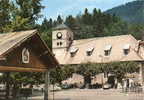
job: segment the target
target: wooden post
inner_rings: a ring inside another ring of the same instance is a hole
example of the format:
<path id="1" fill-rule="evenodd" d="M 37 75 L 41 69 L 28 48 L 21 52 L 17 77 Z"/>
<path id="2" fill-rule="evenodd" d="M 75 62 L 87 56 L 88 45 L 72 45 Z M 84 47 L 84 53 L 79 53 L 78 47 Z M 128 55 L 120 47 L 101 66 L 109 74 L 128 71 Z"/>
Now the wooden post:
<path id="1" fill-rule="evenodd" d="M 48 99 L 49 93 L 49 71 L 46 71 L 45 74 L 45 85 L 44 96 L 44 100 L 48 100 L 49 98 Z"/>
<path id="2" fill-rule="evenodd" d="M 9 78 L 10 74 L 8 71 L 6 74 L 6 80 L 7 78 L 6 85 L 6 99 L 9 99 L 10 91 L 10 87 L 8 86 L 10 86 L 9 82 Z"/>

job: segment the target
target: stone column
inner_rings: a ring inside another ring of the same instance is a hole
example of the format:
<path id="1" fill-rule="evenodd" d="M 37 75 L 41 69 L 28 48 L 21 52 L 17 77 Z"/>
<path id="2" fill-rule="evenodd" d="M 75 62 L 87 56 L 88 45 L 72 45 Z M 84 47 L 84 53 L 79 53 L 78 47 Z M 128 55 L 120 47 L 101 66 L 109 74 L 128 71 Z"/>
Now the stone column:
<path id="1" fill-rule="evenodd" d="M 139 76 L 140 84 L 143 85 L 144 85 L 144 63 L 141 62 L 139 66 L 140 67 L 139 70 Z"/>

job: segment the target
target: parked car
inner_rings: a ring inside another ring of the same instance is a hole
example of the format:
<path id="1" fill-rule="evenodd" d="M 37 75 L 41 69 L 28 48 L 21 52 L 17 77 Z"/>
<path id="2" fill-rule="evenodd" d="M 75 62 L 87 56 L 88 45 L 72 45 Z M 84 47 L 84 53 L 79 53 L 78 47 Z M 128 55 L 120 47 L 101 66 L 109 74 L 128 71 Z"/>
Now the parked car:
<path id="1" fill-rule="evenodd" d="M 103 85 L 103 89 L 109 89 L 113 86 L 111 84 L 107 83 Z"/>
<path id="2" fill-rule="evenodd" d="M 73 85 L 71 84 L 64 84 L 60 87 L 62 87 L 62 89 L 68 89 L 73 88 Z"/>
<path id="3" fill-rule="evenodd" d="M 60 91 L 61 89 L 62 88 L 57 85 L 52 86 L 54 85 L 50 85 L 49 89 L 50 87 L 50 91 Z"/>

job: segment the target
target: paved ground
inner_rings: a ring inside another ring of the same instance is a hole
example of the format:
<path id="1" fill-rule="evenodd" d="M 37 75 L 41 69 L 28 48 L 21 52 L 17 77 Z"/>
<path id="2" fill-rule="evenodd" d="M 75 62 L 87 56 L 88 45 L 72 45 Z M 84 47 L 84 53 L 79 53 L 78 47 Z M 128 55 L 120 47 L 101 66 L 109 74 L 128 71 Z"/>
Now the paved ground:
<path id="1" fill-rule="evenodd" d="M 54 99 L 53 98 L 53 96 L 51 92 L 50 99 L 50 100 L 140 100 L 144 100 L 144 94 L 142 93 L 123 93 L 119 90 L 115 90 L 113 89 L 109 90 L 95 89 L 70 89 L 72 90 L 68 90 L 56 92 L 54 94 Z M 38 97 L 33 97 L 32 100 L 43 100 L 43 96 L 36 96 Z"/>

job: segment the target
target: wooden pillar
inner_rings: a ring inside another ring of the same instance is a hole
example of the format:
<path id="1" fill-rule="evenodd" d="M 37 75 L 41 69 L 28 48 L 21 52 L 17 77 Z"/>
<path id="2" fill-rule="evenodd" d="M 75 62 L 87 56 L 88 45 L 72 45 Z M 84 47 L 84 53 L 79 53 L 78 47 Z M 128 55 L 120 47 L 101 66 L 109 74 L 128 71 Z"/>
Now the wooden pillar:
<path id="1" fill-rule="evenodd" d="M 49 75 L 49 71 L 46 71 L 45 74 L 45 85 L 44 96 L 44 100 L 48 100 L 49 98 L 48 99 L 49 95 L 49 77 L 50 79 Z"/>
<path id="2" fill-rule="evenodd" d="M 10 86 L 9 79 L 10 73 L 8 71 L 6 74 L 6 99 L 9 99 L 10 91 Z"/>

